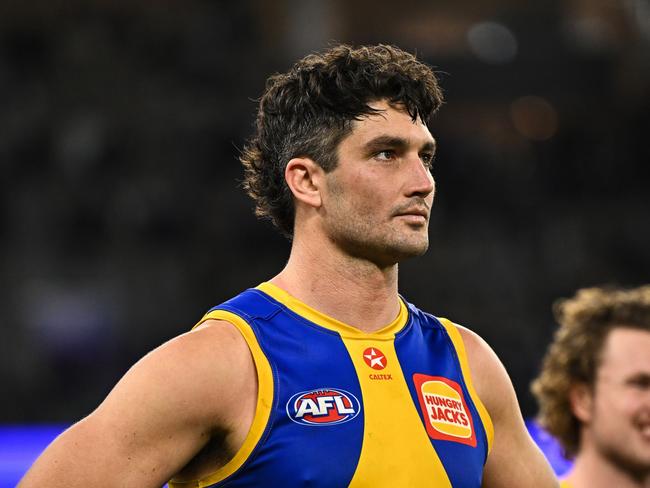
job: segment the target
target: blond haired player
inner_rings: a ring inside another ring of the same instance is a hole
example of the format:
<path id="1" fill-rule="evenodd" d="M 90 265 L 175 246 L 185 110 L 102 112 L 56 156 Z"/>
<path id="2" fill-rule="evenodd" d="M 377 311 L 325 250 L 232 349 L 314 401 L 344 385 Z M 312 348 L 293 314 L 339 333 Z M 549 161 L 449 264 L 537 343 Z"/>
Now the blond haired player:
<path id="1" fill-rule="evenodd" d="M 557 302 L 555 309 L 560 326 L 545 358 L 540 376 L 533 384 L 533 390 L 539 402 L 541 423 L 558 438 L 569 457 L 576 458 L 573 468 L 561 486 L 568 488 L 650 488 L 650 286 L 646 285 L 635 289 L 614 289 L 592 288 L 579 290 L 573 298 Z"/>

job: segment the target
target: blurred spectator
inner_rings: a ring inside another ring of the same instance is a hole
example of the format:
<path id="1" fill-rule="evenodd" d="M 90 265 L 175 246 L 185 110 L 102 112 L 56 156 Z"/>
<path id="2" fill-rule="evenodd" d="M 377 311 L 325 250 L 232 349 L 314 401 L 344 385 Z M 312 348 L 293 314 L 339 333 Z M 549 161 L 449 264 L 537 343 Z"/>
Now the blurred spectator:
<path id="1" fill-rule="evenodd" d="M 562 484 L 565 488 L 647 488 L 650 484 L 650 284 L 633 290 L 592 288 L 579 290 L 574 298 L 557 302 L 555 309 L 560 326 L 545 358 L 540 376 L 533 384 L 532 388 L 540 404 L 539 418 L 542 425 L 558 438 L 568 456 L 575 459 L 574 466 Z"/>

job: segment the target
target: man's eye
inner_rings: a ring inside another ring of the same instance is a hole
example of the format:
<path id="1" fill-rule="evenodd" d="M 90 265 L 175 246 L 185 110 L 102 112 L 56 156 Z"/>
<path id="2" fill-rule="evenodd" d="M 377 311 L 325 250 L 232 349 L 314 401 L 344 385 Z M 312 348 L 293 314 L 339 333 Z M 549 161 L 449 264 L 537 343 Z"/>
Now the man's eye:
<path id="1" fill-rule="evenodd" d="M 394 159 L 396 153 L 392 150 L 382 150 L 384 151 L 380 151 L 375 154 L 375 158 L 381 160 L 390 160 Z"/>
<path id="2" fill-rule="evenodd" d="M 433 165 L 434 160 L 434 156 L 433 154 L 425 153 L 420 156 L 424 165 L 430 169 Z"/>
<path id="3" fill-rule="evenodd" d="M 639 375 L 630 379 L 628 382 L 630 384 L 636 388 L 644 390 L 650 389 L 650 375 Z"/>

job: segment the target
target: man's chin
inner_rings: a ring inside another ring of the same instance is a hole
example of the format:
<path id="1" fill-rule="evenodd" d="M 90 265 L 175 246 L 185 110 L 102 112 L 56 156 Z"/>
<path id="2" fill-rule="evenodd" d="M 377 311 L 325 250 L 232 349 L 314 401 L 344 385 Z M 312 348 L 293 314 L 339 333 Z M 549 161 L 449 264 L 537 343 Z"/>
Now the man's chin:
<path id="1" fill-rule="evenodd" d="M 426 245 L 411 248 L 406 252 L 404 254 L 404 259 L 408 259 L 418 257 L 423 255 L 427 252 L 428 248 L 428 242 Z"/>
<path id="2" fill-rule="evenodd" d="M 339 245 L 343 249 L 351 256 L 370 261 L 382 267 L 394 265 L 405 260 L 423 255 L 427 250 L 429 246 L 428 234 L 423 235 L 411 235 L 401 239 L 388 239 L 374 236 L 357 236 L 359 239 L 343 239 L 338 241 Z"/>
<path id="3" fill-rule="evenodd" d="M 416 257 L 425 254 L 429 247 L 429 243 L 428 234 L 425 233 L 421 235 L 411 236 L 410 235 L 411 239 L 406 239 L 400 243 L 399 247 L 403 248 L 403 254 L 409 257 Z"/>
<path id="4" fill-rule="evenodd" d="M 387 258 L 390 255 L 390 261 L 397 263 L 413 258 L 424 255 L 428 249 L 429 245 L 428 238 L 427 240 L 418 242 L 400 242 L 399 244 L 391 246 L 387 246 L 386 251 Z"/>
<path id="5" fill-rule="evenodd" d="M 602 454 L 622 470 L 626 472 L 631 477 L 635 479 L 641 479 L 645 480 L 650 474 L 650 457 L 644 449 L 637 449 L 625 450 L 620 448 L 616 449 L 612 447 L 608 447 Z"/>

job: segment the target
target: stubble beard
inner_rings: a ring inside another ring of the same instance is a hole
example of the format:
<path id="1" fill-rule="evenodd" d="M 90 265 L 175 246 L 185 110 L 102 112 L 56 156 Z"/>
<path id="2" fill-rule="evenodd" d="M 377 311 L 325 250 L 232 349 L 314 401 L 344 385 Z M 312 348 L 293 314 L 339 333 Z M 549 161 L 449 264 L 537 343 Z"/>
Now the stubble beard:
<path id="1" fill-rule="evenodd" d="M 611 438 L 607 437 L 605 440 L 601 439 L 594 439 L 596 443 L 596 448 L 602 457 L 617 469 L 639 483 L 648 482 L 650 479 L 650 458 L 637 452 L 633 444 L 626 439 L 618 438 L 613 443 Z"/>
<path id="2" fill-rule="evenodd" d="M 330 234 L 334 243 L 348 255 L 354 258 L 365 260 L 373 263 L 380 267 L 386 267 L 394 265 L 404 260 L 422 255 L 427 251 L 429 244 L 427 229 L 410 231 L 396 228 L 391 225 L 383 225 L 364 219 L 362 215 L 356 214 L 345 220 L 339 220 Z"/>
<path id="3" fill-rule="evenodd" d="M 330 211 L 328 235 L 333 244 L 350 257 L 370 262 L 382 268 L 388 267 L 410 258 L 422 255 L 427 251 L 429 245 L 428 232 L 428 222 L 420 229 L 409 229 L 407 224 L 401 223 L 391 216 L 389 220 L 379 221 L 372 217 L 377 214 L 372 205 L 359 207 L 352 201 L 345 199 L 345 192 L 336 178 L 330 178 L 331 193 L 337 197 L 337 203 Z"/>

